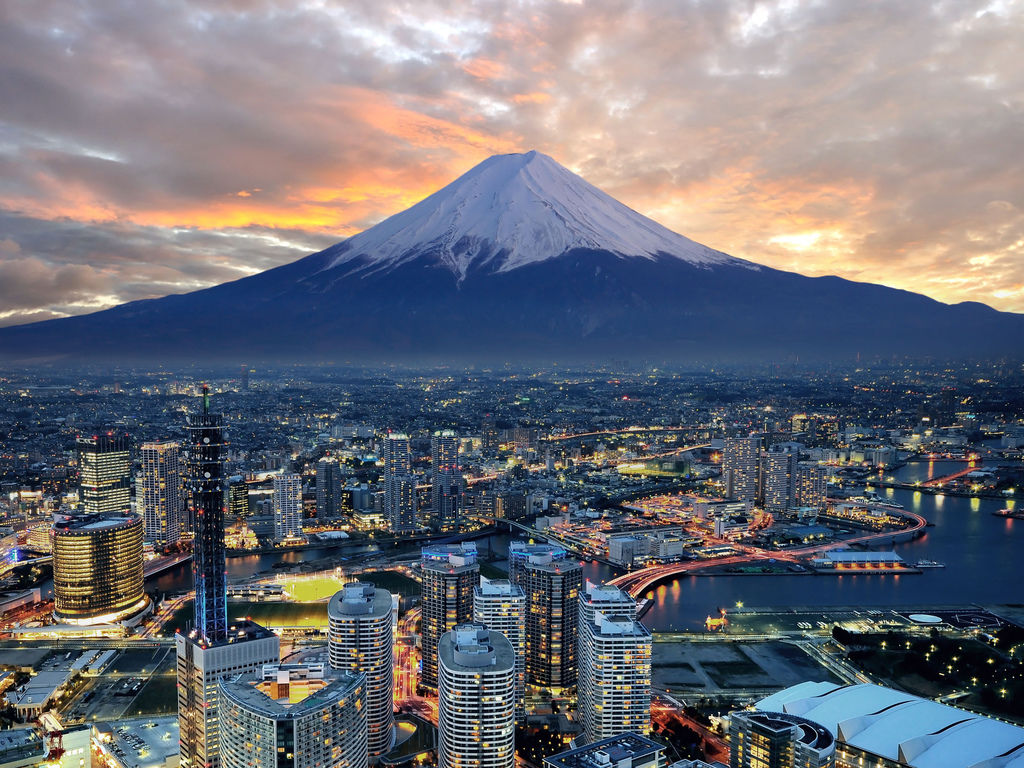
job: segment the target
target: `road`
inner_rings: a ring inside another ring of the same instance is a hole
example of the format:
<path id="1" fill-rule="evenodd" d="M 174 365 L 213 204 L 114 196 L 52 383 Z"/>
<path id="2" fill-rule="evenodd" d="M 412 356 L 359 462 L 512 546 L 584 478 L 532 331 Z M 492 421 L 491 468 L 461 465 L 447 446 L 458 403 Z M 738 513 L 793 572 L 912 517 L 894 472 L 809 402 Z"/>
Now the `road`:
<path id="1" fill-rule="evenodd" d="M 825 544 L 782 551 L 766 550 L 729 541 L 720 542 L 742 551 L 740 554 L 705 560 L 698 560 L 652 566 L 611 579 L 610 583 L 628 591 L 632 597 L 637 598 L 658 582 L 668 578 L 712 567 L 767 560 L 794 562 L 838 548 L 890 538 L 897 534 L 915 533 L 927 526 L 927 520 L 922 516 L 912 512 L 901 510 L 899 514 L 912 520 L 914 525 L 898 531 L 876 532 Z"/>

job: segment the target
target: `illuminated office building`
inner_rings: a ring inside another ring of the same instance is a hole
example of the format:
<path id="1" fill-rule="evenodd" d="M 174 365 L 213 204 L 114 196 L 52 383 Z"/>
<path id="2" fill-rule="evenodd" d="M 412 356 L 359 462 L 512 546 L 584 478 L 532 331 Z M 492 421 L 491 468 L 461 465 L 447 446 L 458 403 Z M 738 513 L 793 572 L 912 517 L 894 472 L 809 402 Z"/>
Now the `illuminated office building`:
<path id="1" fill-rule="evenodd" d="M 730 768 L 831 768 L 835 765 L 836 749 L 835 737 L 825 728 L 807 718 L 785 713 L 758 711 L 740 711 L 731 713 L 729 722 Z"/>
<path id="2" fill-rule="evenodd" d="M 136 617 L 150 605 L 144 589 L 143 554 L 144 525 L 141 517 L 133 514 L 106 515 L 90 514 L 56 516 L 49 533 L 53 560 L 54 617 L 60 622 L 83 625 L 93 625 L 115 623 Z"/>
<path id="3" fill-rule="evenodd" d="M 755 501 L 758 496 L 759 461 L 761 438 L 756 436 L 725 438 L 722 465 L 722 476 L 725 486 L 725 493 L 728 499 L 744 501 Z"/>
<path id="4" fill-rule="evenodd" d="M 78 437 L 76 442 L 79 474 L 79 492 L 82 511 L 87 514 L 118 514 L 130 511 L 131 475 L 130 441 L 127 435 L 110 432 Z"/>

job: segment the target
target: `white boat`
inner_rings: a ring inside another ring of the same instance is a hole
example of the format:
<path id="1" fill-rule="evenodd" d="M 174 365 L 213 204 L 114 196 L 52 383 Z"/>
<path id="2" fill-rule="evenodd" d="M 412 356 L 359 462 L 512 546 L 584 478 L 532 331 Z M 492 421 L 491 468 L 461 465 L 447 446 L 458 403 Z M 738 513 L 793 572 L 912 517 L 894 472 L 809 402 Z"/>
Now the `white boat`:
<path id="1" fill-rule="evenodd" d="M 929 568 L 942 568 L 946 567 L 944 563 L 937 562 L 932 560 L 923 559 L 917 561 L 913 566 L 920 569 Z"/>

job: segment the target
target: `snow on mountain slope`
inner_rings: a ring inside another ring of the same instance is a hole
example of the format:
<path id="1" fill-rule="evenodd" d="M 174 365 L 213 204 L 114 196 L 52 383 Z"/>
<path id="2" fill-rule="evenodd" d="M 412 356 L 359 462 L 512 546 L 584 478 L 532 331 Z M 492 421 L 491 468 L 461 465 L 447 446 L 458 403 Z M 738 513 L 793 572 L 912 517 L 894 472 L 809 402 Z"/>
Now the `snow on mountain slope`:
<path id="1" fill-rule="evenodd" d="M 546 155 L 533 151 L 523 154 L 493 156 L 412 207 L 339 244 L 338 253 L 328 269 L 361 257 L 367 261 L 366 270 L 389 269 L 413 258 L 431 255 L 462 279 L 471 265 L 488 267 L 488 271 L 503 272 L 558 256 L 574 248 L 605 250 L 624 256 L 652 258 L 658 254 L 669 255 L 695 265 L 735 264 L 757 268 L 753 264 L 703 246 L 634 211 L 576 175 Z"/>

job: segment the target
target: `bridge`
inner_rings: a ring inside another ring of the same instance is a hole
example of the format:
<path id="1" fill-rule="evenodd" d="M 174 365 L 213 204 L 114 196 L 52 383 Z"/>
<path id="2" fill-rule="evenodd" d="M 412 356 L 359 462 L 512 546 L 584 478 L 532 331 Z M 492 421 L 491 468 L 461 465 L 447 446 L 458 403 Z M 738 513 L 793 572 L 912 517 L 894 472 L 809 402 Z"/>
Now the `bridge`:
<path id="1" fill-rule="evenodd" d="M 889 510 L 894 514 L 909 518 L 913 524 L 909 527 L 898 531 L 876 532 L 831 543 L 780 551 L 773 551 L 729 542 L 730 546 L 741 550 L 739 554 L 708 560 L 693 560 L 652 566 L 614 578 L 608 582 L 626 591 L 634 598 L 638 598 L 660 581 L 701 570 L 710 567 L 768 560 L 793 562 L 838 548 L 891 538 L 895 535 L 914 536 L 926 527 L 928 521 L 922 516 L 914 512 Z"/>

